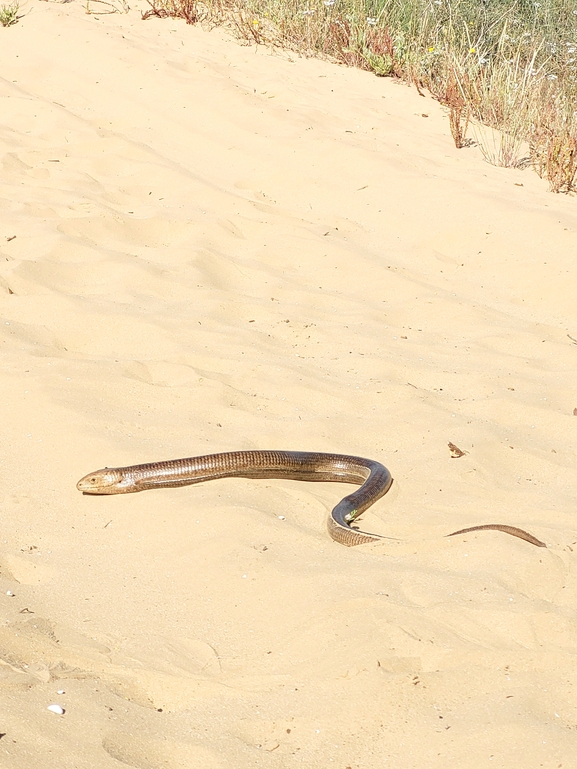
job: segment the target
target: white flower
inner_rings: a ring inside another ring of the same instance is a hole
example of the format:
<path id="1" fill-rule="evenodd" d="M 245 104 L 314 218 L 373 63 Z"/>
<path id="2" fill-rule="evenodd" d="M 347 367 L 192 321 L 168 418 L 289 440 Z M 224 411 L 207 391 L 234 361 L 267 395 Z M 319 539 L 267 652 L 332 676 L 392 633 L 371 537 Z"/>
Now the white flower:
<path id="1" fill-rule="evenodd" d="M 367 19 L 367 23 L 371 26 L 375 26 L 377 22 L 377 19 L 372 17 L 368 17 Z"/>
<path id="2" fill-rule="evenodd" d="M 327 7 L 331 7 L 335 4 L 335 0 L 324 0 L 324 5 Z"/>

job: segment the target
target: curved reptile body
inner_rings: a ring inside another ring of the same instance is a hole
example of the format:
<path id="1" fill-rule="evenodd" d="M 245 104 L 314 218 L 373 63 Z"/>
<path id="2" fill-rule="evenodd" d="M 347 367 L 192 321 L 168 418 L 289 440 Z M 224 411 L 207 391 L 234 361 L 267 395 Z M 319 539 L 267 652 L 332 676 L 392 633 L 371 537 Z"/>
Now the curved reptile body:
<path id="1" fill-rule="evenodd" d="M 256 450 L 223 453 L 116 468 L 106 468 L 89 473 L 78 482 L 77 488 L 84 493 L 96 495 L 130 493 L 148 489 L 183 486 L 218 478 L 232 477 L 282 479 L 360 484 L 360 488 L 341 500 L 331 513 L 327 522 L 328 532 L 332 539 L 346 546 L 351 546 L 378 541 L 386 537 L 352 528 L 351 524 L 368 508 L 389 490 L 393 480 L 389 470 L 379 462 L 354 456 L 325 453 Z M 544 543 L 522 529 L 502 524 L 487 524 L 452 532 L 449 536 L 480 530 L 498 530 L 523 539 L 538 547 L 547 547 Z"/>

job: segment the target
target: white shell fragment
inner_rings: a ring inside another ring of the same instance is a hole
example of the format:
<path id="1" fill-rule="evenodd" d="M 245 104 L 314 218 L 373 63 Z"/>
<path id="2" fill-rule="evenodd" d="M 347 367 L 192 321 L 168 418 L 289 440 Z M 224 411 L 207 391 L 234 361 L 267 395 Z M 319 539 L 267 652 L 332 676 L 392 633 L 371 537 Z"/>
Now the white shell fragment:
<path id="1" fill-rule="evenodd" d="M 65 711 L 60 705 L 56 704 L 51 704 L 46 708 L 50 711 L 54 713 L 60 715 L 64 715 Z"/>

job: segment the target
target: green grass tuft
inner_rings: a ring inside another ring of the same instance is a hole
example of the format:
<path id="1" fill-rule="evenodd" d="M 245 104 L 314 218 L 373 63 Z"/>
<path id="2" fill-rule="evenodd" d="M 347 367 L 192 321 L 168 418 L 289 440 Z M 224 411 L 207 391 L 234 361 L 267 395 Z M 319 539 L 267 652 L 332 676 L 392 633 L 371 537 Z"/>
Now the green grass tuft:
<path id="1" fill-rule="evenodd" d="M 14 2 L 9 5 L 4 5 L 0 6 L 0 24 L 4 27 L 8 27 L 16 24 L 19 18 L 18 13 L 20 7 L 18 2 Z"/>

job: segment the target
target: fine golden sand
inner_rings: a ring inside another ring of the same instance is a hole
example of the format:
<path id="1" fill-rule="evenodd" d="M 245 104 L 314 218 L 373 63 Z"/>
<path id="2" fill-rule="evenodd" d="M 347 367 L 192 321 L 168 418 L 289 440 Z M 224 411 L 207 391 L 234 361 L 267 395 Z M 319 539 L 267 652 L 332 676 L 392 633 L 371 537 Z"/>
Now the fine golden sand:
<path id="1" fill-rule="evenodd" d="M 0 414 L 3 434 L 0 456 L 0 768 L 5 769 L 291 769 L 447 769 L 569 768 L 577 753 L 577 582 L 576 527 L 577 223 L 575 198 L 551 195 L 534 172 L 490 167 L 476 148 L 455 150 L 441 106 L 410 88 L 356 70 L 238 45 L 226 33 L 128 15 L 87 16 L 82 5 L 29 2 L 18 25 L 0 31 Z M 193 487 L 108 497 L 81 496 L 74 484 L 93 469 L 233 450 L 271 448 L 352 453 L 382 461 L 396 480 L 390 493 L 362 517 L 362 528 L 397 538 L 348 550 L 328 539 L 326 513 L 351 487 L 278 481 L 222 480 Z M 444 538 L 448 531 L 493 521 L 526 528 L 550 547 L 543 549 L 495 531 Z M 466 453 L 453 458 L 449 441 Z"/>

